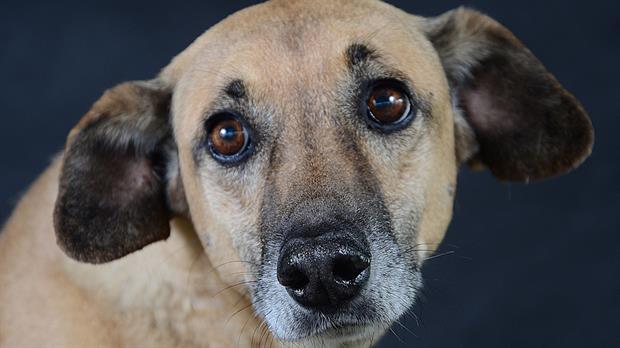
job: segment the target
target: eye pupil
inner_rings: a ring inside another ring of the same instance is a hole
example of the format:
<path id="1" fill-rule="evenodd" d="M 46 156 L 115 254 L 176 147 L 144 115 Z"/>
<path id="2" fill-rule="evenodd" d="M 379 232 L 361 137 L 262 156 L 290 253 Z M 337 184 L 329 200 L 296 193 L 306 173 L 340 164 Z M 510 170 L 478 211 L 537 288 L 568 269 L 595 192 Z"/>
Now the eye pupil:
<path id="1" fill-rule="evenodd" d="M 227 141 L 233 140 L 236 135 L 237 132 L 236 131 L 233 127 L 227 127 L 225 128 L 221 128 L 219 132 L 219 135 L 222 140 Z"/>
<path id="2" fill-rule="evenodd" d="M 409 115 L 411 108 L 410 101 L 405 92 L 397 87 L 383 85 L 375 86 L 368 97 L 367 104 L 369 115 L 373 121 L 382 125 L 387 125 L 396 124 L 403 120 Z"/>
<path id="3" fill-rule="evenodd" d="M 214 156 L 218 159 L 227 161 L 243 152 L 247 148 L 249 141 L 249 137 L 246 128 L 241 121 L 231 114 L 215 115 L 207 128 L 208 134 L 208 138 L 209 148 Z"/>
<path id="4" fill-rule="evenodd" d="M 376 108 L 385 108 L 391 106 L 399 101 L 393 96 L 379 96 L 375 99 L 374 103 Z"/>

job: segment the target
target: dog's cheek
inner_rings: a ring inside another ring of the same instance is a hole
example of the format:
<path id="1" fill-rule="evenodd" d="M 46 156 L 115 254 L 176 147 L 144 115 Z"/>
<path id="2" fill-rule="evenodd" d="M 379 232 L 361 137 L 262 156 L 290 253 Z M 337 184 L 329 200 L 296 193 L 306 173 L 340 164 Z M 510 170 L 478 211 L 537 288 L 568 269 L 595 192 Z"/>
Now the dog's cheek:
<path id="1" fill-rule="evenodd" d="M 440 122 L 439 117 L 435 117 L 435 124 L 417 134 L 418 138 L 410 148 L 402 149 L 397 153 L 392 153 L 393 157 L 391 161 L 387 162 L 375 156 L 371 156 L 372 167 L 379 181 L 383 197 L 391 218 L 393 233 L 399 247 L 411 260 L 420 259 L 419 255 L 414 254 L 419 251 L 436 249 L 444 234 L 452 213 L 453 188 L 456 180 L 457 162 L 455 156 L 452 122 Z M 438 116 L 449 118 L 450 114 Z"/>
<path id="2" fill-rule="evenodd" d="M 214 272 L 227 284 L 232 285 L 254 280 L 256 271 L 253 267 L 260 262 L 260 239 L 257 232 L 258 199 L 252 197 L 259 195 L 256 181 L 248 179 L 254 168 L 246 168 L 248 172 L 237 171 L 234 177 L 223 168 L 218 167 L 216 163 L 207 162 L 199 169 L 187 164 L 192 162 L 191 151 L 181 150 L 181 170 L 188 203 L 194 225 L 207 257 L 214 268 Z M 247 288 L 240 285 L 231 290 L 246 292 Z"/>
<path id="3" fill-rule="evenodd" d="M 444 111 L 441 118 L 442 122 L 437 125 L 436 136 L 429 137 L 429 143 L 428 151 L 429 155 L 428 166 L 425 170 L 424 190 L 425 204 L 421 214 L 416 242 L 418 259 L 421 262 L 435 250 L 437 250 L 444 237 L 452 217 L 459 162 L 457 158 L 459 154 L 455 148 L 458 144 L 456 139 L 452 113 L 451 102 L 447 100 L 442 103 L 446 106 L 440 109 Z"/>

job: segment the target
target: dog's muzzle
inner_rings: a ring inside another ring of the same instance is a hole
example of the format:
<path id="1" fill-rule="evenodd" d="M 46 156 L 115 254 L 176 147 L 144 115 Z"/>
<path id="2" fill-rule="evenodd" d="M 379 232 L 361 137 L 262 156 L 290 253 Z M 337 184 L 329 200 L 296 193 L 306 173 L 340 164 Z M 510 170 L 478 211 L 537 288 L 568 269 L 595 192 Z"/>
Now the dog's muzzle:
<path id="1" fill-rule="evenodd" d="M 277 268 L 277 277 L 280 284 L 285 287 L 289 295 L 297 302 L 306 308 L 318 310 L 325 313 L 334 312 L 357 296 L 368 280 L 370 272 L 371 257 L 369 249 L 365 242 L 360 242 L 347 232 L 331 232 L 295 237 L 285 242 L 280 252 L 280 256 Z"/>

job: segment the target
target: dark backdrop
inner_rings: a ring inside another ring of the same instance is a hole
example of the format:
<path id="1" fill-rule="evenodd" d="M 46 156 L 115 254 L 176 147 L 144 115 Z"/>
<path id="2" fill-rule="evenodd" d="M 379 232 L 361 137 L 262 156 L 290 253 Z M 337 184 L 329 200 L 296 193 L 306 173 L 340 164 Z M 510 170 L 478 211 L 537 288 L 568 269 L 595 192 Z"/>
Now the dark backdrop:
<path id="1" fill-rule="evenodd" d="M 499 183 L 486 173 L 475 174 L 466 170 L 461 174 L 453 221 L 442 249 L 450 254 L 431 259 L 425 267 L 426 288 L 415 310 L 402 321 L 407 328 L 396 326 L 379 345 L 386 347 L 620 347 L 620 183 L 620 142 L 617 134 L 620 124 L 620 0 L 574 1 L 421 0 L 392 2 L 409 11 L 424 15 L 435 15 L 464 3 L 490 14 L 515 32 L 589 111 L 596 130 L 596 143 L 592 157 L 577 171 L 557 179 L 528 185 Z M 0 177 L 0 220 L 4 220 L 28 184 L 46 167 L 52 155 L 61 149 L 67 132 L 104 89 L 124 80 L 148 79 L 207 28 L 235 10 L 249 5 L 249 1 L 180 1 L 161 3 L 145 1 L 108 1 L 98 4 L 85 1 L 0 3 Z"/>

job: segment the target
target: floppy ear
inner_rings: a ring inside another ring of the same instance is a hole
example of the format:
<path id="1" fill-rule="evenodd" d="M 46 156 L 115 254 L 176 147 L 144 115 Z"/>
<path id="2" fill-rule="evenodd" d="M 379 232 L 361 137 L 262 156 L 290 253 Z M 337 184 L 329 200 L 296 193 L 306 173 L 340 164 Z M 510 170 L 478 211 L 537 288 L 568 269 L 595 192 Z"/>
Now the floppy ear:
<path id="1" fill-rule="evenodd" d="M 467 161 L 472 165 L 483 163 L 498 179 L 524 181 L 557 175 L 575 168 L 590 154 L 593 141 L 592 125 L 585 111 L 575 97 L 565 90 L 532 53 L 507 29 L 490 18 L 475 11 L 459 8 L 427 21 L 426 26 L 427 35 L 438 53 L 449 81 L 455 104 L 457 158 L 462 162 Z"/>
<path id="2" fill-rule="evenodd" d="M 138 250 L 151 243 L 167 238 L 169 234 L 169 219 L 175 215 L 185 215 L 187 210 L 178 168 L 176 148 L 172 136 L 169 121 L 169 106 L 172 92 L 157 81 L 123 83 L 109 90 L 99 99 L 71 132 L 66 146 L 54 216 L 54 223 L 58 244 L 69 256 L 82 262 L 99 263 L 111 261 Z"/>

